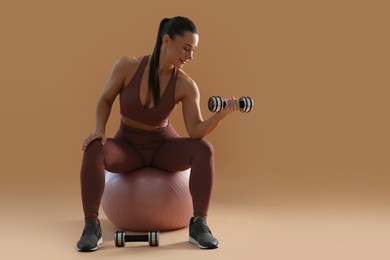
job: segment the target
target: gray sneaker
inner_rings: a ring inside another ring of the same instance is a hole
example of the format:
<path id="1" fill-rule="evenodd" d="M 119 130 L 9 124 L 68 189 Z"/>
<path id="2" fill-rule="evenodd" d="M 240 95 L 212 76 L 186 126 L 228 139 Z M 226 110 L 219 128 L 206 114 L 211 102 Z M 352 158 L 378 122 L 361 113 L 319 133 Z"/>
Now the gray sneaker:
<path id="1" fill-rule="evenodd" d="M 206 220 L 203 218 L 199 218 L 194 221 L 194 217 L 192 217 L 190 221 L 189 230 L 189 242 L 194 244 L 198 246 L 199 248 L 204 249 L 213 249 L 218 248 L 219 243 L 217 239 L 213 236 L 210 230 L 207 225 Z"/>
<path id="2" fill-rule="evenodd" d="M 81 237 L 78 243 L 77 244 L 77 249 L 80 251 L 84 252 L 88 252 L 97 250 L 102 243 L 103 243 L 102 232 L 100 225 L 100 223 L 98 223 L 94 220 L 86 220 L 85 223 L 84 229 Z"/>

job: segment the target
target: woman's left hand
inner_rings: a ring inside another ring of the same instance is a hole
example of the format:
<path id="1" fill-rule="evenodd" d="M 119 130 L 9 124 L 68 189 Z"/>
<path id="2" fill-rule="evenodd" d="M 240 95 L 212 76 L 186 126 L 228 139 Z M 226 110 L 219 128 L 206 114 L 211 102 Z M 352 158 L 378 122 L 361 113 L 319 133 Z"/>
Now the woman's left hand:
<path id="1" fill-rule="evenodd" d="M 239 99 L 238 99 L 233 96 L 233 97 L 224 100 L 226 104 L 223 109 L 220 113 L 222 113 L 226 115 L 236 111 L 238 111 L 240 110 L 239 103 Z"/>

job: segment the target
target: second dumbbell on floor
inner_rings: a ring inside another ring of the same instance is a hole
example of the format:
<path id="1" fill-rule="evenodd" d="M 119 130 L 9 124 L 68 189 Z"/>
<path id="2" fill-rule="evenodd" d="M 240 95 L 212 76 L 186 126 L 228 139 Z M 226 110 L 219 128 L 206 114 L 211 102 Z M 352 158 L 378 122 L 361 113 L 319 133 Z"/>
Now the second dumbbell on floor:
<path id="1" fill-rule="evenodd" d="M 154 247 L 158 247 L 159 245 L 159 231 L 155 230 L 148 232 L 148 234 L 144 235 L 128 235 L 123 231 L 117 231 L 115 232 L 114 241 L 116 246 L 119 247 L 124 247 L 126 242 L 149 242 L 149 246 Z"/>

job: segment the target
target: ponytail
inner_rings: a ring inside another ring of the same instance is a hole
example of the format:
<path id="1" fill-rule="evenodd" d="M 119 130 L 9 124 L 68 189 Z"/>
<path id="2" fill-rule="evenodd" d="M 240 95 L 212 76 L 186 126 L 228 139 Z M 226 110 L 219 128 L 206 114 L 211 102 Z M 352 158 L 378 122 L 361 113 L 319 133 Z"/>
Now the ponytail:
<path id="1" fill-rule="evenodd" d="M 172 19 L 166 18 L 164 18 L 160 23 L 155 46 L 153 53 L 151 57 L 149 73 L 149 89 L 152 91 L 154 104 L 157 105 L 159 101 L 160 90 L 159 73 L 159 63 L 162 41 L 163 33 L 166 26 L 165 25 Z"/>

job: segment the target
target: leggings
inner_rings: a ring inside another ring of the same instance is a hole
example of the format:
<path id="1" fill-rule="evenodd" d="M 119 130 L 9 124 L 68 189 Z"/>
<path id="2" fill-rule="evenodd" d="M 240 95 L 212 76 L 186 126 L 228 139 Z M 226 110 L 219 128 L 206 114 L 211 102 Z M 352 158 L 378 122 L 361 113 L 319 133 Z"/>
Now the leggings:
<path id="1" fill-rule="evenodd" d="M 189 182 L 189 187 L 192 198 L 194 214 L 195 217 L 206 217 L 210 202 L 214 177 L 213 147 L 206 139 L 198 139 L 184 138 L 180 137 L 170 123 L 166 126 L 155 131 L 149 131 L 131 127 L 126 125 L 121 122 L 120 127 L 113 139 L 108 137 L 105 145 L 101 145 L 101 140 L 95 140 L 90 143 L 84 152 L 83 157 L 80 176 L 81 184 L 81 192 L 84 215 L 85 220 L 90 219 L 97 220 L 101 201 L 105 186 L 105 170 L 115 173 L 126 173 L 131 174 L 132 171 L 148 166 L 154 167 L 169 171 L 179 171 L 191 168 L 191 172 Z"/>

